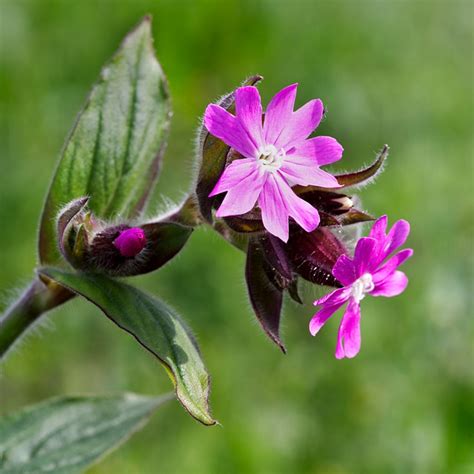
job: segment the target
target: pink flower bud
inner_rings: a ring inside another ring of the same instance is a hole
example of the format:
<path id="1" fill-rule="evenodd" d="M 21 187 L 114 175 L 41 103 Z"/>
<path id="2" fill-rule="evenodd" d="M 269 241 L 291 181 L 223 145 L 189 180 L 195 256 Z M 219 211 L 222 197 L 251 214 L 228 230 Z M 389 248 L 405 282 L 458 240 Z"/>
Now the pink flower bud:
<path id="1" fill-rule="evenodd" d="M 140 228 L 134 227 L 120 232 L 119 236 L 113 241 L 113 245 L 119 250 L 120 254 L 124 257 L 134 257 L 142 251 L 146 244 L 146 237 L 144 231 Z"/>

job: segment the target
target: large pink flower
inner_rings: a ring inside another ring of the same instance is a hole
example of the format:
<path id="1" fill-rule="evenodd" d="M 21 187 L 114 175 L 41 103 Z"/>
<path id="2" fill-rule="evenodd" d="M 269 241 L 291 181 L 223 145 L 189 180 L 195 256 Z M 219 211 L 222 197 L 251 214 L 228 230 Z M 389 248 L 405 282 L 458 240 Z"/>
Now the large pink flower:
<path id="1" fill-rule="evenodd" d="M 405 274 L 397 269 L 403 263 L 413 254 L 413 249 L 406 249 L 402 250 L 386 260 L 391 253 L 404 244 L 408 236 L 410 229 L 409 222 L 402 220 L 397 221 L 386 235 L 387 216 L 382 216 L 374 224 L 369 236 L 359 239 L 356 246 L 353 259 L 343 255 L 338 258 L 332 272 L 343 286 L 313 303 L 322 307 L 311 320 L 309 328 L 312 335 L 316 335 L 329 318 L 342 306 L 348 301 L 348 305 L 340 324 L 335 355 L 339 359 L 345 357 L 352 358 L 359 352 L 361 343 L 360 322 L 360 302 L 366 295 L 391 297 L 396 296 L 403 292 L 407 286 L 408 280 Z"/>
<path id="2" fill-rule="evenodd" d="M 343 147 L 333 138 L 324 136 L 308 139 L 309 135 L 318 127 L 323 115 L 323 103 L 318 99 L 310 101 L 298 110 L 294 111 L 297 84 L 293 84 L 278 92 L 269 103 L 263 121 L 261 100 L 258 90 L 252 86 L 238 88 L 235 93 L 236 116 L 216 104 L 209 105 L 205 112 L 204 123 L 209 132 L 236 150 L 244 158 L 235 160 L 225 169 L 210 196 L 225 192 L 227 193 L 216 214 L 219 217 L 241 215 L 250 211 L 257 203 L 261 210 L 263 223 L 268 232 L 287 242 L 289 233 L 289 217 L 293 218 L 302 228 L 309 232 L 318 226 L 320 219 L 317 210 L 294 193 L 291 188 L 295 184 L 306 186 L 311 185 L 328 188 L 340 187 L 335 177 L 320 169 L 321 165 L 333 163 L 342 157 Z"/>

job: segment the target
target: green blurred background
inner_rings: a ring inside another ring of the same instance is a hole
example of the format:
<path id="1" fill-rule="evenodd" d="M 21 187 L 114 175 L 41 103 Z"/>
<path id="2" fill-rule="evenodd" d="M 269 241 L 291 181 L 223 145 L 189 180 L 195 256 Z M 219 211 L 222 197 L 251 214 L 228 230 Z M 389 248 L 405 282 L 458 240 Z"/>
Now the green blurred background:
<path id="1" fill-rule="evenodd" d="M 386 172 L 361 194 L 365 208 L 375 214 L 389 213 L 391 221 L 405 217 L 413 225 L 409 242 L 416 255 L 405 267 L 411 282 L 405 294 L 392 300 L 367 298 L 363 303 L 362 352 L 353 360 L 338 361 L 333 357 L 339 317 L 333 319 L 315 339 L 307 331 L 315 290 L 306 290 L 304 308 L 287 302 L 283 324 L 288 353 L 285 357 L 266 339 L 251 314 L 243 279 L 244 256 L 207 229 L 198 230 L 180 256 L 158 273 L 135 279 L 134 283 L 164 298 L 183 314 L 196 333 L 213 380 L 211 404 L 221 427 L 206 428 L 193 421 L 176 402 L 160 409 L 143 431 L 89 472 L 96 474 L 173 473 L 310 473 L 314 474 L 391 473 L 470 473 L 474 471 L 473 436 L 474 421 L 472 292 L 473 240 L 473 74 L 472 37 L 474 9 L 471 1 L 291 1 L 0 0 L 0 257 L 0 283 L 3 309 L 13 289 L 24 285 L 32 275 L 38 219 L 47 186 L 62 143 L 103 63 L 110 57 L 127 31 L 146 13 L 153 13 L 156 50 L 170 82 L 175 112 L 170 141 L 153 206 L 159 206 L 165 198 L 179 199 L 187 190 L 193 174 L 194 133 L 206 104 L 235 86 L 252 72 L 266 76 L 260 88 L 265 101 L 288 83 L 300 82 L 298 104 L 319 96 L 330 111 L 318 133 L 336 136 L 345 148 L 345 161 L 333 169 L 354 169 L 370 161 L 385 142 L 392 147 Z M 0 415 L 57 394 L 135 391 L 153 394 L 169 391 L 172 385 L 159 365 L 129 337 L 116 328 L 91 305 L 78 299 L 62 307 L 2 365 L 0 377 Z"/>

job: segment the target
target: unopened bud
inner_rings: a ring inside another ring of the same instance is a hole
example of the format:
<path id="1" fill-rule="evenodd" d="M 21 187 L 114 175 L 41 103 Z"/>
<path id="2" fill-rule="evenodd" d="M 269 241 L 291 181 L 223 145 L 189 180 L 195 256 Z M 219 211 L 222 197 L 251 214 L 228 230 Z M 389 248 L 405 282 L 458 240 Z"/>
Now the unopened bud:
<path id="1" fill-rule="evenodd" d="M 137 255 L 142 251 L 145 246 L 147 241 L 145 233 L 142 229 L 137 227 L 133 227 L 120 232 L 119 236 L 113 241 L 113 245 L 119 250 L 121 256 L 129 258 L 135 257 Z"/>
<path id="2" fill-rule="evenodd" d="M 332 201 L 340 204 L 340 207 L 336 209 L 338 210 L 336 211 L 344 211 L 346 212 L 350 210 L 354 205 L 354 204 L 351 198 L 347 196 L 342 196 L 338 198 L 333 198 Z"/>
<path id="3" fill-rule="evenodd" d="M 86 210 L 87 198 L 80 198 L 68 204 L 58 217 L 57 225 L 60 250 L 65 258 L 74 268 L 89 272 L 102 273 L 113 276 L 131 276 L 147 273 L 158 269 L 171 259 L 182 249 L 192 232 L 193 227 L 171 221 L 161 220 L 144 224 L 140 227 L 130 227 L 126 224 L 110 225 L 93 216 L 91 212 Z"/>
<path id="4" fill-rule="evenodd" d="M 340 255 L 345 254 L 346 250 L 342 242 L 327 228 L 321 227 L 309 233 L 300 231 L 290 234 L 290 238 L 287 246 L 287 252 L 295 270 L 300 276 L 307 280 L 317 284 L 331 286 L 340 286 L 339 282 L 332 276 L 332 269 Z"/>

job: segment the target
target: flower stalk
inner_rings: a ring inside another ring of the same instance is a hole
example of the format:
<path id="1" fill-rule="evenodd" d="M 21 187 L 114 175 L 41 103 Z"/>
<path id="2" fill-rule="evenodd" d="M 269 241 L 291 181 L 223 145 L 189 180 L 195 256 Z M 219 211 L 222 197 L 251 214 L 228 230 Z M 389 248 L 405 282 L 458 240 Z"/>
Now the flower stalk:
<path id="1" fill-rule="evenodd" d="M 13 346 L 38 320 L 43 314 L 60 305 L 72 298 L 74 294 L 63 288 L 53 282 L 45 283 L 37 277 L 35 278 L 20 297 L 7 309 L 0 319 L 0 359 L 2 359 Z"/>

